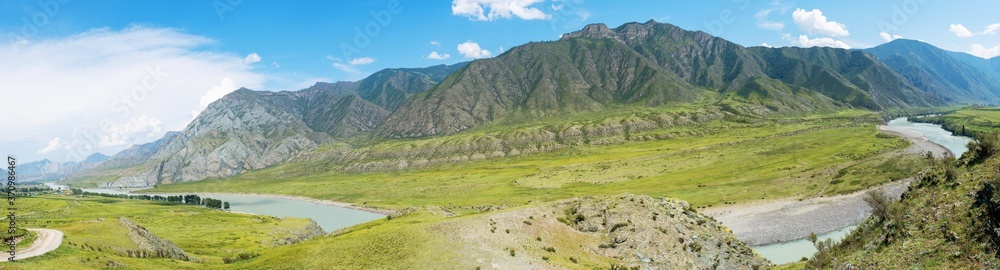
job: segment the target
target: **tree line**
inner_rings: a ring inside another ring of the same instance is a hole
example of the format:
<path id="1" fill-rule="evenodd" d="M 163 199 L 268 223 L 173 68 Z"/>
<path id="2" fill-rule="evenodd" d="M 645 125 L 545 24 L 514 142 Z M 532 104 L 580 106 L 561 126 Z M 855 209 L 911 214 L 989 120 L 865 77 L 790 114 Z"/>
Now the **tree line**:
<path id="1" fill-rule="evenodd" d="M 116 194 L 98 193 L 86 192 L 79 189 L 72 189 L 74 194 L 81 194 L 87 196 L 98 196 L 112 198 L 126 199 L 169 202 L 191 205 L 196 205 L 203 206 L 214 209 L 219 209 L 230 210 L 230 204 L 219 199 L 207 198 L 203 198 L 195 194 L 187 195 L 164 196 L 156 195 L 144 195 L 122 194 Z"/>

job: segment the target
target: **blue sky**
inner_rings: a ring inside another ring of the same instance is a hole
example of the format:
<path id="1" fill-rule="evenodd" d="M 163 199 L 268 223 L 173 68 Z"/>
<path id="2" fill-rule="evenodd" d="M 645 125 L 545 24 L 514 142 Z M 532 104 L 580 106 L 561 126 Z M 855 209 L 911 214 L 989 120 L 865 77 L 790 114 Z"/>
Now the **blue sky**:
<path id="1" fill-rule="evenodd" d="M 8 64 L 0 68 L 0 88 L 8 110 L 20 115 L 0 137 L 0 150 L 20 155 L 24 161 L 45 158 L 59 161 L 74 160 L 98 150 L 109 155 L 136 143 L 150 142 L 168 131 L 182 129 L 206 105 L 239 86 L 265 90 L 297 90 L 319 81 L 356 80 L 383 68 L 428 66 L 454 63 L 496 55 L 525 42 L 554 40 L 589 23 L 604 23 L 613 28 L 627 22 L 654 20 L 702 31 L 748 46 L 829 46 L 866 49 L 896 38 L 918 39 L 949 50 L 990 57 L 1000 54 L 1000 17 L 996 17 L 1000 2 L 913 0 L 875 1 L 628 1 L 563 0 L 351 1 L 261 1 L 257 0 L 159 1 L 0 0 L 0 60 Z"/>

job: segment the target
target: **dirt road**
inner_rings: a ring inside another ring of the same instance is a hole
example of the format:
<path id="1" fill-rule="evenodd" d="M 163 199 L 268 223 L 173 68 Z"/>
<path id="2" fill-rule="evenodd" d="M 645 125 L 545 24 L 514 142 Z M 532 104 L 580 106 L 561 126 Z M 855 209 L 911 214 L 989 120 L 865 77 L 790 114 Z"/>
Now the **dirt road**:
<path id="1" fill-rule="evenodd" d="M 15 260 L 19 260 L 42 255 L 56 249 L 61 245 L 63 238 L 63 232 L 51 229 L 26 229 L 36 233 L 36 238 L 33 244 L 26 249 L 18 251 L 15 256 Z M 7 262 L 10 257 L 8 253 L 3 253 L 2 259 L 0 262 Z"/>

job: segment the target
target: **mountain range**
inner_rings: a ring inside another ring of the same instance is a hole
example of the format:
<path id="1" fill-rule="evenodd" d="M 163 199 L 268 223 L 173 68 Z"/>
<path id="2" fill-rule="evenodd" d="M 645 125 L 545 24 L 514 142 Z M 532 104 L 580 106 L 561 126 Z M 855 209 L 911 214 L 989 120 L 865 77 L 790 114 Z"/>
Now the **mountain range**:
<path id="1" fill-rule="evenodd" d="M 382 141 L 434 137 L 546 119 L 628 108 L 651 108 L 680 106 L 703 107 L 719 116 L 755 117 L 775 113 L 797 113 L 855 108 L 869 110 L 940 106 L 967 103 L 995 103 L 1000 100 L 1000 58 L 984 59 L 962 53 L 945 51 L 920 41 L 896 40 L 864 51 L 817 47 L 746 47 L 700 31 L 688 31 L 673 25 L 651 21 L 644 23 L 628 23 L 613 29 L 603 24 L 593 24 L 549 42 L 534 42 L 515 47 L 495 57 L 459 64 L 407 69 L 385 69 L 357 82 L 318 83 L 303 90 L 274 92 L 239 89 L 211 104 L 182 131 L 169 133 L 156 142 L 130 147 L 99 164 L 73 172 L 67 179 L 98 178 L 108 187 L 145 187 L 159 184 L 227 177 L 301 158 L 324 159 L 337 163 L 369 158 L 370 152 L 355 151 Z M 499 145 L 515 143 L 500 138 Z M 562 138 L 561 134 L 551 134 L 550 138 Z"/>

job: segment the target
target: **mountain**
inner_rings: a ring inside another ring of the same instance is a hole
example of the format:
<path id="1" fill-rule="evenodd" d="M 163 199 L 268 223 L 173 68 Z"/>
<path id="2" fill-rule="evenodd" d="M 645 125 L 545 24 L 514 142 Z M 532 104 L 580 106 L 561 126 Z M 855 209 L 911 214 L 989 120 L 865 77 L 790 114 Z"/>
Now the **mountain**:
<path id="1" fill-rule="evenodd" d="M 69 162 L 59 163 L 44 159 L 43 160 L 19 164 L 17 168 L 17 173 L 19 177 L 19 181 L 29 182 L 46 181 L 53 181 L 62 179 L 66 176 L 77 172 L 94 168 L 106 161 L 110 157 L 100 153 L 94 153 L 81 162 Z"/>
<path id="2" fill-rule="evenodd" d="M 467 63 L 440 65 L 426 68 L 404 69 L 385 69 L 357 82 L 318 83 L 304 90 L 274 92 L 239 89 L 211 104 L 182 131 L 168 134 L 156 142 L 134 146 L 113 157 L 108 164 L 84 177 L 99 175 L 123 175 L 106 187 L 144 187 L 159 184 L 231 176 L 251 170 L 272 166 L 328 143 L 339 142 L 364 135 L 379 126 L 392 110 L 414 94 L 427 90 L 453 71 L 462 67 Z"/>
<path id="3" fill-rule="evenodd" d="M 863 52 L 829 48 L 747 48 L 703 32 L 688 31 L 672 25 L 650 21 L 645 23 L 628 23 L 612 30 L 603 24 L 592 24 L 579 31 L 563 35 L 559 41 L 531 43 L 516 47 L 494 58 L 478 60 L 459 70 L 431 90 L 417 95 L 391 114 L 379 131 L 380 135 L 391 137 L 417 137 L 452 134 L 478 126 L 508 122 L 514 119 L 544 117 L 597 111 L 618 106 L 661 106 L 669 104 L 696 103 L 712 93 L 734 93 L 746 100 L 763 102 L 773 111 L 839 106 L 877 110 L 891 108 L 934 106 L 946 104 L 945 99 L 916 87 L 873 56 Z M 751 94 L 783 99 L 779 100 L 762 100 Z"/>
<path id="4" fill-rule="evenodd" d="M 984 59 L 963 53 L 951 52 L 943 50 L 926 43 L 913 40 L 898 39 L 864 51 L 875 55 L 896 72 L 903 76 L 917 87 L 936 94 L 952 102 L 965 102 L 970 103 L 995 102 L 1000 101 L 1000 73 L 993 69 L 989 60 Z"/>
<path id="5" fill-rule="evenodd" d="M 211 104 L 181 132 L 144 147 L 139 145 L 112 158 L 98 170 L 117 177 L 110 187 L 135 187 L 230 176 L 279 164 L 295 157 L 318 162 L 322 167 L 361 173 L 376 168 L 406 168 L 411 164 L 435 164 L 464 156 L 477 156 L 468 149 L 478 149 L 491 156 L 540 149 L 553 149 L 582 142 L 600 142 L 610 134 L 627 139 L 632 132 L 700 122 L 689 119 L 747 119 L 773 113 L 807 113 L 851 108 L 873 110 L 938 106 L 1000 97 L 992 89 L 989 70 L 997 71 L 997 60 L 959 59 L 947 52 L 922 43 L 898 41 L 867 51 L 817 47 L 797 48 L 746 47 L 699 31 L 688 31 L 673 25 L 653 22 L 628 23 L 613 29 L 601 24 L 593 24 L 549 42 L 532 42 L 513 48 L 495 57 L 466 63 L 409 69 L 385 69 L 357 82 L 318 83 L 304 90 L 275 92 L 240 89 Z M 526 131 L 489 135 L 490 146 L 453 142 L 427 148 L 375 149 L 368 146 L 389 139 L 450 135 L 480 127 L 505 127 L 583 114 L 596 115 L 593 121 Z M 686 112 L 598 119 L 602 115 L 624 110 L 679 107 L 698 109 Z M 962 78 L 953 74 L 962 73 L 972 74 Z M 400 154 L 412 162 L 401 162 Z"/>

